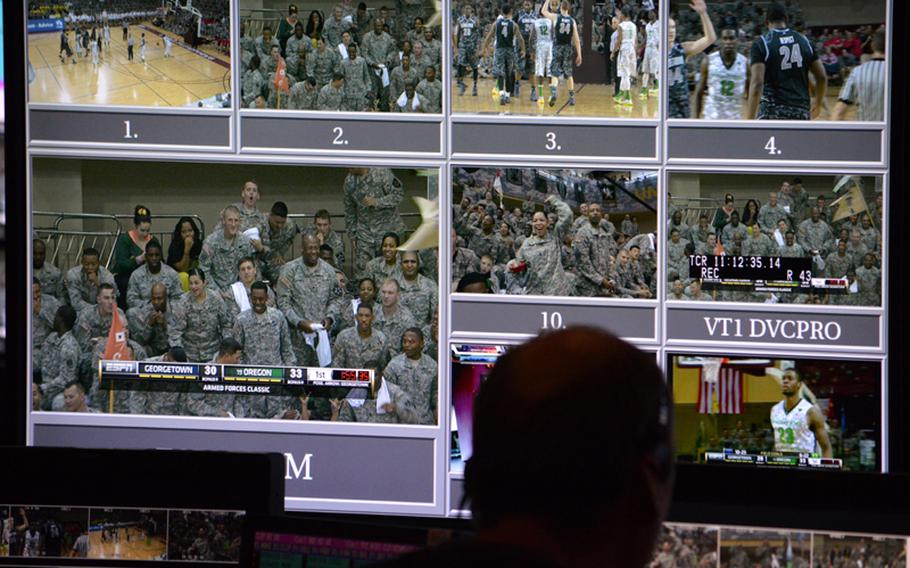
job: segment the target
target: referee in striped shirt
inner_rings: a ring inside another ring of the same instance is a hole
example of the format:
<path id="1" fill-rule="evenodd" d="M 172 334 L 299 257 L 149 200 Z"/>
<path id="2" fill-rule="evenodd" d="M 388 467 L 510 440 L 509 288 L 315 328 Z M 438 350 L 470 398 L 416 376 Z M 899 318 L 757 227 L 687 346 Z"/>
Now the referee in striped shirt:
<path id="1" fill-rule="evenodd" d="M 857 105 L 857 121 L 884 121 L 884 103 L 886 70 L 885 51 L 886 40 L 885 29 L 882 27 L 873 34 L 871 45 L 873 50 L 872 58 L 854 69 L 839 93 L 838 100 L 833 112 L 833 120 L 844 120 L 848 105 Z"/>

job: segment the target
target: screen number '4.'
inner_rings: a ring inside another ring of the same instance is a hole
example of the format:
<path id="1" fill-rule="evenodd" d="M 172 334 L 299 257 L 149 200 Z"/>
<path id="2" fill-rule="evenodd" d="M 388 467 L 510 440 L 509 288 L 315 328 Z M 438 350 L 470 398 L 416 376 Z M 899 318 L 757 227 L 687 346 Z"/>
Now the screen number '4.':
<path id="1" fill-rule="evenodd" d="M 125 132 L 123 138 L 133 140 L 139 138 L 139 134 L 133 131 L 131 127 L 131 121 L 125 120 L 123 123 L 125 128 Z"/>
<path id="2" fill-rule="evenodd" d="M 775 137 L 773 136 L 768 139 L 768 140 L 764 147 L 765 150 L 767 150 L 769 155 L 782 155 L 782 150 L 778 148 L 777 149 Z"/>

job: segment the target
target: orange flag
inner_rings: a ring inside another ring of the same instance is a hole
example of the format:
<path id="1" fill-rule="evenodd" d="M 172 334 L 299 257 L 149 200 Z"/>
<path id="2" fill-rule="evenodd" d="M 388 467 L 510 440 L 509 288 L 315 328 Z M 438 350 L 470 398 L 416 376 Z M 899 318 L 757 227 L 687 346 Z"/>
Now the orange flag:
<path id="1" fill-rule="evenodd" d="M 131 358 L 128 349 L 127 334 L 123 323 L 119 315 L 119 309 L 115 306 L 113 313 L 111 326 L 103 355 L 103 360 L 130 360 Z"/>
<path id="2" fill-rule="evenodd" d="M 274 85 L 277 90 L 286 93 L 289 91 L 289 83 L 287 75 L 285 59 L 279 56 L 279 58 L 275 74 Z"/>

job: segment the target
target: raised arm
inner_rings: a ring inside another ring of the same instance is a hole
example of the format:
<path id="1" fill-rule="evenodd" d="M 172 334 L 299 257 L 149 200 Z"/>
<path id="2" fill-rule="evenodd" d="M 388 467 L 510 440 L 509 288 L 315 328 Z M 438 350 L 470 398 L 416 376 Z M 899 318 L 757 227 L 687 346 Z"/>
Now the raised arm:
<path id="1" fill-rule="evenodd" d="M 716 42 L 717 38 L 713 24 L 707 11 L 705 0 L 693 0 L 690 4 L 690 8 L 698 13 L 702 24 L 703 32 L 703 36 L 695 41 L 684 42 L 681 44 L 686 56 L 690 57 L 700 53 Z"/>

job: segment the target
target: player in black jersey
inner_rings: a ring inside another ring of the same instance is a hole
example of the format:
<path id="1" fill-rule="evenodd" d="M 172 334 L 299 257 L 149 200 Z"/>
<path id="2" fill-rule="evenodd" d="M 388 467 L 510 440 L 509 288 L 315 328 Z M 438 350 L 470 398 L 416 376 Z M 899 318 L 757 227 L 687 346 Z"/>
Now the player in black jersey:
<path id="1" fill-rule="evenodd" d="M 512 10 L 510 5 L 506 4 L 501 7 L 501 14 L 491 27 L 484 39 L 483 51 L 487 52 L 495 34 L 493 58 L 493 75 L 496 79 L 500 98 L 500 104 L 504 105 L 510 101 L 510 95 L 514 87 L 516 57 L 515 46 L 517 41 L 521 57 L 525 56 L 525 43 L 518 29 L 518 24 L 511 19 Z"/>
<path id="2" fill-rule="evenodd" d="M 554 41 L 553 56 L 551 66 L 551 95 L 549 99 L 549 106 L 554 106 L 557 98 L 557 90 L 559 78 L 565 76 L 569 92 L 568 105 L 575 105 L 575 97 L 573 71 L 573 50 L 575 55 L 574 60 L 575 66 L 580 66 L 582 62 L 582 56 L 577 26 L 574 19 L 569 15 L 572 5 L 566 0 L 561 0 L 559 14 L 553 14 L 550 10 L 548 0 L 543 3 L 541 10 L 543 16 L 553 21 L 554 35 Z"/>
<path id="3" fill-rule="evenodd" d="M 807 120 L 818 117 L 823 105 L 827 87 L 827 77 L 822 63 L 812 45 L 802 34 L 788 28 L 786 8 L 775 1 L 766 8 L 768 32 L 754 41 L 751 50 L 751 75 L 747 118 L 765 120 Z M 814 106 L 810 101 L 810 72 L 815 81 Z"/>
<path id="4" fill-rule="evenodd" d="M 534 72 L 534 53 L 531 41 L 531 36 L 537 16 L 534 10 L 534 3 L 530 0 L 523 0 L 521 9 L 519 9 L 515 19 L 519 26 L 519 31 L 524 41 L 526 56 L 519 58 L 516 68 L 516 78 L 514 88 L 513 96 L 518 96 L 520 89 L 519 87 L 521 78 L 526 76 L 530 79 L 532 87 L 532 97 L 535 92 L 536 78 Z"/>

